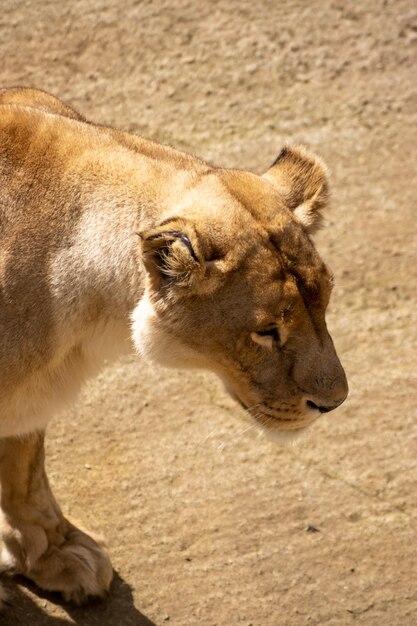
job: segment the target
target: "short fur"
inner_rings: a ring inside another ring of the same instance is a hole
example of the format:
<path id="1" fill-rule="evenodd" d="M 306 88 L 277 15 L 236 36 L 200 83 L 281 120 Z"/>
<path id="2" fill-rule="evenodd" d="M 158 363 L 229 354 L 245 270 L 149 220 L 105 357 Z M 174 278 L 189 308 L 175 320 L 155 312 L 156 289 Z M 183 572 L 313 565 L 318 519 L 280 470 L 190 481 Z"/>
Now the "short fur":
<path id="1" fill-rule="evenodd" d="M 347 397 L 347 381 L 326 328 L 325 313 L 331 290 L 331 275 L 319 257 L 309 236 L 319 226 L 328 195 L 327 172 L 319 159 L 302 148 L 286 147 L 263 178 L 244 171 L 215 168 L 192 156 L 113 129 L 89 123 L 74 110 L 48 94 L 32 89 L 0 90 L 0 429 L 1 529 L 4 561 L 46 589 L 58 590 L 74 602 L 108 591 L 112 570 L 104 547 L 65 519 L 50 490 L 44 469 L 43 431 L 50 417 L 66 402 L 72 400 L 86 377 L 97 371 L 104 359 L 135 348 L 142 356 L 170 365 L 208 368 L 220 375 L 229 391 L 267 433 L 299 432 L 325 411 L 336 407 Z"/>

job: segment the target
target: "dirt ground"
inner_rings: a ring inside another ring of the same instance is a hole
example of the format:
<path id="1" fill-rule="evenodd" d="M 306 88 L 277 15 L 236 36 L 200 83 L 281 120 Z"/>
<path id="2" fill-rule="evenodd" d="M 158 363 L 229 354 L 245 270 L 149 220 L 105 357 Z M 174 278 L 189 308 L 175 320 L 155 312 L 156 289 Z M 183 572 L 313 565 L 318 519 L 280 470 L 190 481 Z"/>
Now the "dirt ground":
<path id="1" fill-rule="evenodd" d="M 195 2 L 188 0 L 62 0 L 3 0 L 0 21 L 0 86 L 27 85 L 50 90 L 95 121 L 111 124 L 193 152 L 220 165 L 265 171 L 285 141 L 301 141 L 320 154 L 332 169 L 333 200 L 325 228 L 316 238 L 318 248 L 337 276 L 328 321 L 351 386 L 350 399 L 337 411 L 323 417 L 297 446 L 281 448 L 246 430 L 238 409 L 211 374 L 156 369 L 131 358 L 110 366 L 86 387 L 79 401 L 50 424 L 48 447 L 49 476 L 64 511 L 107 537 L 116 575 L 108 601 L 85 608 L 73 608 L 40 593 L 23 581 L 7 581 L 13 605 L 0 621 L 5 625 L 196 626 L 411 626 L 417 623 L 417 469 L 416 372 L 417 320 L 415 299 L 417 246 L 416 223 L 416 79 L 417 9 L 414 0 L 239 0 Z"/>

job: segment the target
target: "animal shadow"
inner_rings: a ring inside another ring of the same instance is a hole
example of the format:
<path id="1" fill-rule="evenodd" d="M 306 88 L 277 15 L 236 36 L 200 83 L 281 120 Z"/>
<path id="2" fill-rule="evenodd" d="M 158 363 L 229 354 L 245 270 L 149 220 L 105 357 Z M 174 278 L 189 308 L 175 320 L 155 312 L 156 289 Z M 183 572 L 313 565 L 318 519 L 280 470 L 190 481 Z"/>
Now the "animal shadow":
<path id="1" fill-rule="evenodd" d="M 0 616 L 0 626 L 71 626 L 75 624 L 81 626 L 157 626 L 135 607 L 131 587 L 115 572 L 109 595 L 105 600 L 93 602 L 87 606 L 75 607 L 64 602 L 58 594 L 44 592 L 23 577 L 8 578 L 2 576 L 2 583 L 8 592 L 10 605 Z M 62 608 L 67 614 L 69 618 L 53 615 L 54 606 Z M 41 608 L 50 602 L 48 609 Z M 37 603 L 33 598 L 34 594 L 38 599 Z"/>

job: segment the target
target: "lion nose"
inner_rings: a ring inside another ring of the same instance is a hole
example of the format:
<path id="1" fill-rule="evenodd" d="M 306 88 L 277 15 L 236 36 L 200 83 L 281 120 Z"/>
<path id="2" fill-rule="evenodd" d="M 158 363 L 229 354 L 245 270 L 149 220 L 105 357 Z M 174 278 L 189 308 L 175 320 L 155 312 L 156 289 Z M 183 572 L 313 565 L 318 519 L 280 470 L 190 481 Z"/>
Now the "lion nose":
<path id="1" fill-rule="evenodd" d="M 343 399 L 334 404 L 330 406 L 317 405 L 317 404 L 310 400 L 307 400 L 306 404 L 308 408 L 312 409 L 317 410 L 321 413 L 326 413 L 331 411 L 337 408 L 344 401 L 344 397 Z"/>

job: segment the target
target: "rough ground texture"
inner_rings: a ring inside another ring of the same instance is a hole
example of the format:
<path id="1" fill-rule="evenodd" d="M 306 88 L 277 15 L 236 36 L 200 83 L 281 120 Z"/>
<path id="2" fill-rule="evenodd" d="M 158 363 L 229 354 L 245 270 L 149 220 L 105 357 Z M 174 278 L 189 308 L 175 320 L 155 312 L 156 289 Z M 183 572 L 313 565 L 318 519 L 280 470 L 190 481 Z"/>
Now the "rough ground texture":
<path id="1" fill-rule="evenodd" d="M 3 0 L 0 22 L 1 86 L 37 86 L 55 93 L 94 120 L 115 125 L 185 149 L 217 163 L 262 172 L 271 164 L 284 141 L 302 141 L 322 156 L 332 169 L 333 204 L 325 228 L 315 241 L 338 278 L 328 320 L 350 381 L 350 398 L 341 409 L 322 418 L 298 446 L 282 449 L 245 430 L 237 409 L 211 375 L 155 369 L 131 359 L 109 367 L 85 389 L 79 401 L 49 425 L 48 463 L 51 480 L 64 511 L 107 537 L 117 575 L 107 602 L 78 610 L 25 585 L 9 582 L 12 605 L 2 624 L 32 626 L 78 624 L 108 626 L 150 625 L 193 626 L 413 626 L 417 612 L 417 548 L 416 303 L 416 79 L 417 10 L 414 0 L 318 0 L 138 1 L 64 0 Z M 310 524 L 320 532 L 306 532 Z"/>

